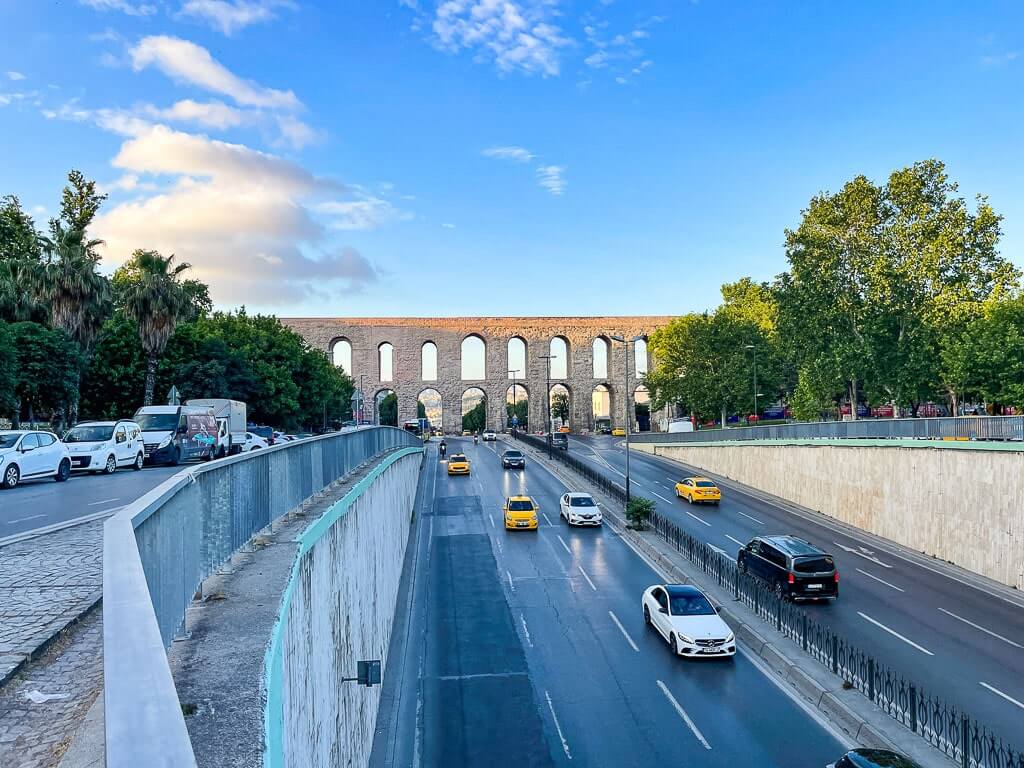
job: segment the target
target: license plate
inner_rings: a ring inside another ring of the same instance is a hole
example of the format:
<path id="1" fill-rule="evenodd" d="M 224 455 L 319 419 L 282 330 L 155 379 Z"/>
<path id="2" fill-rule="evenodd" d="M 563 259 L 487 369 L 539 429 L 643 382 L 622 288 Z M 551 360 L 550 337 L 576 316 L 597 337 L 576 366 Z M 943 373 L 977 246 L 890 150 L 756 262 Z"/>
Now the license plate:
<path id="1" fill-rule="evenodd" d="M 805 587 L 810 590 L 818 590 L 822 589 L 823 585 L 819 584 L 809 584 Z"/>
<path id="2" fill-rule="evenodd" d="M 702 651 L 700 652 L 708 654 L 713 653 L 717 653 L 719 649 L 715 648 L 704 648 L 700 650 Z"/>
<path id="3" fill-rule="evenodd" d="M 518 522 L 516 523 L 517 527 L 528 527 L 530 523 L 526 522 Z"/>

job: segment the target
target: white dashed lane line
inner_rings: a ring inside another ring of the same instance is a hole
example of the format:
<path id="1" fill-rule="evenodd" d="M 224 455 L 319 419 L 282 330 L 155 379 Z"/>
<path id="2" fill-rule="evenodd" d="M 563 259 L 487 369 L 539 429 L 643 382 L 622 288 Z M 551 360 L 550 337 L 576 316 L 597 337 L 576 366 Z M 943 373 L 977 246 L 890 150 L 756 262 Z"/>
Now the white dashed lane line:
<path id="1" fill-rule="evenodd" d="M 712 525 L 698 516 L 688 511 L 683 510 L 686 514 L 695 520 L 703 524 L 708 527 Z"/>
<path id="2" fill-rule="evenodd" d="M 673 503 L 668 499 L 662 496 L 656 492 L 652 492 L 654 496 L 655 496 L 663 501 L 667 503 Z"/>
<path id="3" fill-rule="evenodd" d="M 745 547 L 746 545 L 745 543 L 735 538 L 730 535 L 726 534 L 726 538 L 727 538 L 741 547 Z"/>
<path id="4" fill-rule="evenodd" d="M 579 566 L 579 569 L 582 574 L 587 582 L 594 591 L 598 591 L 596 586 L 582 566 Z"/>
<path id="5" fill-rule="evenodd" d="M 1024 648 L 1021 644 L 1007 638 L 969 620 L 940 607 L 937 609 L 949 616 L 1002 641 L 1018 648 Z"/>
<path id="6" fill-rule="evenodd" d="M 542 512 L 541 514 L 549 526 L 553 526 L 553 524 L 547 514 Z"/>
<path id="7" fill-rule="evenodd" d="M 572 756 L 569 745 L 565 737 L 554 709 L 553 703 L 549 692 L 545 691 L 546 700 L 562 745 L 563 750 L 568 760 L 572 760 Z"/>
<path id="8" fill-rule="evenodd" d="M 867 615 L 862 612 L 858 611 L 857 614 L 867 621 L 893 636 L 918 650 L 923 653 L 929 656 L 935 656 L 932 652 Z"/>
<path id="9" fill-rule="evenodd" d="M 634 651 L 639 652 L 639 648 L 613 611 L 609 610 L 609 615 L 624 637 Z"/>
<path id="10" fill-rule="evenodd" d="M 856 567 L 855 571 L 873 580 L 900 592 L 905 592 L 905 590 L 868 572 Z"/>
<path id="11" fill-rule="evenodd" d="M 750 515 L 739 510 L 734 510 L 739 514 L 751 520 L 752 521 L 761 525 L 764 525 L 763 521 L 760 520 Z"/>
<path id="12" fill-rule="evenodd" d="M 700 742 L 707 750 L 711 750 L 711 747 L 701 732 L 680 704 L 661 680 L 656 680 L 657 684 L 665 696 L 692 732 Z"/>
<path id="13" fill-rule="evenodd" d="M 984 682 L 980 682 L 980 685 L 1004 699 L 1022 709 L 1024 709 L 1024 703 L 1008 695 L 996 688 Z"/>
<path id="14" fill-rule="evenodd" d="M 561 545 L 570 556 L 572 556 L 572 552 L 562 537 L 559 534 L 557 537 Z"/>

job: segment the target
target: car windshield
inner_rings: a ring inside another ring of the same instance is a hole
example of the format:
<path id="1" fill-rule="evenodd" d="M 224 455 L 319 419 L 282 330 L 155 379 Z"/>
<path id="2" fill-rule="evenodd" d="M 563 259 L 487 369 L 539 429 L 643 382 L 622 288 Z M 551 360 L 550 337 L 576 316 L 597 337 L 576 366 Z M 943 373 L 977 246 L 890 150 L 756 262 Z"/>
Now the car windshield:
<path id="1" fill-rule="evenodd" d="M 697 487 L 706 488 L 712 488 L 716 487 L 714 483 L 710 481 L 697 481 L 696 483 Z"/>
<path id="2" fill-rule="evenodd" d="M 595 504 L 592 498 L 588 496 L 582 496 L 578 497 L 570 497 L 570 505 L 580 507 L 593 507 Z"/>
<path id="3" fill-rule="evenodd" d="M 455 454 L 451 456 L 450 461 L 454 463 L 461 462 L 466 462 L 467 460 L 465 456 L 460 454 Z"/>
<path id="4" fill-rule="evenodd" d="M 829 556 L 811 556 L 807 557 L 794 558 L 793 569 L 799 573 L 809 573 L 830 572 L 834 570 L 834 565 L 833 558 Z"/>
<path id="5" fill-rule="evenodd" d="M 14 447 L 21 435 L 17 433 L 0 433 L 0 449 L 9 449 Z"/>
<path id="6" fill-rule="evenodd" d="M 534 507 L 532 502 L 528 500 L 509 500 L 508 507 L 509 511 L 533 511 Z"/>
<path id="7" fill-rule="evenodd" d="M 176 413 L 152 413 L 148 414 L 138 414 L 135 420 L 139 425 L 142 431 L 172 431 L 176 428 L 178 421 L 178 417 Z"/>
<path id="8" fill-rule="evenodd" d="M 504 454 L 506 458 L 522 458 L 522 453 L 518 451 L 508 451 Z"/>
<path id="9" fill-rule="evenodd" d="M 703 595 L 695 594 L 689 595 L 670 595 L 671 610 L 671 614 L 675 616 L 691 616 L 714 615 L 715 611 L 709 602 Z"/>
<path id="10" fill-rule="evenodd" d="M 64 438 L 64 442 L 69 443 L 96 442 L 109 440 L 113 433 L 114 427 L 111 425 L 79 425 L 68 431 Z"/>

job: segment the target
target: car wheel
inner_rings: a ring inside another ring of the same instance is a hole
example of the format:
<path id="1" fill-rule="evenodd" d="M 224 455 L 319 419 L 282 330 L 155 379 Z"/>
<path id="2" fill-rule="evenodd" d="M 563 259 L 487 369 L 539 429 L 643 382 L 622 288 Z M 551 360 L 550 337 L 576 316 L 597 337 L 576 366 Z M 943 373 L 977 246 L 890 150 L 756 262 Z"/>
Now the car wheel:
<path id="1" fill-rule="evenodd" d="M 670 638 L 670 644 L 673 655 L 678 656 L 678 646 L 676 637 L 673 633 Z"/>
<path id="2" fill-rule="evenodd" d="M 5 469 L 0 486 L 6 489 L 10 489 L 16 487 L 20 479 L 20 471 L 17 465 L 11 464 Z"/>
<path id="3" fill-rule="evenodd" d="M 688 503 L 692 505 L 693 504 L 693 500 L 692 496 L 688 495 L 686 496 Z"/>
<path id="4" fill-rule="evenodd" d="M 138 453 L 135 461 L 133 464 L 133 470 L 138 471 L 143 469 L 145 459 L 144 458 L 144 453 Z"/>
<path id="5" fill-rule="evenodd" d="M 651 627 L 652 625 L 650 613 L 648 606 L 644 605 L 643 608 L 643 614 L 645 625 Z"/>
<path id="6" fill-rule="evenodd" d="M 104 473 L 109 475 L 115 473 L 117 468 L 117 464 L 116 459 L 113 454 L 108 457 L 104 467 Z"/>
<path id="7" fill-rule="evenodd" d="M 64 482 L 68 480 L 71 474 L 71 465 L 69 460 L 66 459 L 61 461 L 56 473 L 55 478 L 56 482 Z"/>

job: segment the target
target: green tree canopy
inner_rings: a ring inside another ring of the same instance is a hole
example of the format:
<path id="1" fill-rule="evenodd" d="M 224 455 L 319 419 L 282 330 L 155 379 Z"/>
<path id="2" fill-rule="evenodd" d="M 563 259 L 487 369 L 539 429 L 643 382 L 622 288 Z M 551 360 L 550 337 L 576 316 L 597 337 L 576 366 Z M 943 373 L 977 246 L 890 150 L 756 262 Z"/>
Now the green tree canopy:
<path id="1" fill-rule="evenodd" d="M 389 392 L 380 402 L 378 408 L 378 423 L 381 425 L 394 426 L 398 426 L 397 403 L 397 395 L 393 392 Z"/>
<path id="2" fill-rule="evenodd" d="M 77 391 L 79 371 L 79 351 L 73 341 L 62 331 L 47 328 L 37 323 L 21 322 L 9 325 L 8 330 L 16 355 L 15 366 L 16 376 L 15 393 L 18 400 L 13 420 L 17 422 L 23 416 L 33 421 L 37 413 L 58 411 Z"/>
<path id="3" fill-rule="evenodd" d="M 462 421 L 462 427 L 464 431 L 478 432 L 483 430 L 487 427 L 486 410 L 486 399 L 481 399 L 474 407 L 463 416 Z"/>

